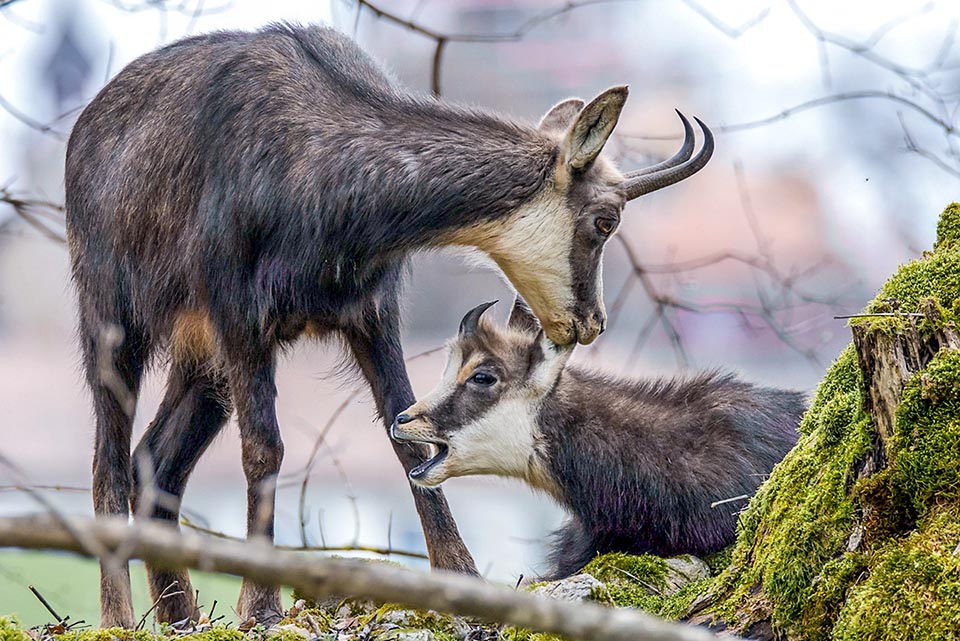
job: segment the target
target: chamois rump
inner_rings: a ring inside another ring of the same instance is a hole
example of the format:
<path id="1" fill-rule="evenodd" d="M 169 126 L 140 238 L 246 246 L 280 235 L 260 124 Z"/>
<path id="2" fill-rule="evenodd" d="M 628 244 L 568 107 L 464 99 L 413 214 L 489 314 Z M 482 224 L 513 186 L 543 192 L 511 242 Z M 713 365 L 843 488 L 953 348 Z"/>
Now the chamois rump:
<path id="1" fill-rule="evenodd" d="M 492 302 L 475 307 L 463 318 L 458 336 L 450 343 L 446 368 L 439 386 L 395 418 L 390 434 L 396 441 L 432 444 L 437 454 L 408 473 L 413 484 L 433 488 L 452 476 L 487 474 L 518 478 L 551 496 L 569 511 L 571 518 L 554 536 L 549 579 L 577 573 L 595 554 L 616 551 L 670 555 L 685 553 L 700 555 L 718 551 L 734 541 L 736 517 L 727 506 L 711 509 L 711 502 L 752 493 L 795 443 L 806 400 L 798 392 L 752 385 L 730 374 L 703 372 L 688 378 L 629 380 L 565 365 L 575 345 L 558 346 L 543 334 L 529 310 L 518 297 L 505 328 L 480 319 Z"/>
<path id="2" fill-rule="evenodd" d="M 557 344 L 591 343 L 604 328 L 605 315 L 599 283 L 602 251 L 627 201 L 699 172 L 711 156 L 714 140 L 703 123 L 704 145 L 695 156 L 693 127 L 681 116 L 686 137 L 677 155 L 653 167 L 623 174 L 599 154 L 615 126 L 627 96 L 626 86 L 607 89 L 587 104 L 575 98 L 558 103 L 536 127 L 404 91 L 347 37 L 329 28 L 273 24 L 257 32 L 220 32 L 184 39 L 134 60 L 106 85 L 81 114 L 68 141 L 65 178 L 67 234 L 79 305 L 79 336 L 96 419 L 93 496 L 96 515 L 129 515 L 129 507 L 176 525 L 184 487 L 192 468 L 234 410 L 237 416 L 247 488 L 247 535 L 273 538 L 275 483 L 284 451 L 275 413 L 277 349 L 302 337 L 340 337 L 368 383 L 385 426 L 414 400 L 399 339 L 401 277 L 411 253 L 441 246 L 467 246 L 488 254 L 530 305 Z M 432 567 L 477 574 L 441 492 L 412 487 Z M 169 373 L 162 405 L 131 458 L 131 425 L 142 374 L 161 352 L 168 355 Z M 153 599 L 175 580 L 181 593 L 158 601 L 157 616 L 162 622 L 197 618 L 198 612 L 187 573 L 146 565 Z M 101 565 L 101 626 L 134 626 L 127 568 Z M 280 616 L 279 590 L 243 581 L 238 606 L 239 616 L 267 623 Z M 404 470 L 414 470 L 428 450 L 419 445 L 393 444 Z M 166 497 L 154 506 L 141 502 L 147 479 Z"/>

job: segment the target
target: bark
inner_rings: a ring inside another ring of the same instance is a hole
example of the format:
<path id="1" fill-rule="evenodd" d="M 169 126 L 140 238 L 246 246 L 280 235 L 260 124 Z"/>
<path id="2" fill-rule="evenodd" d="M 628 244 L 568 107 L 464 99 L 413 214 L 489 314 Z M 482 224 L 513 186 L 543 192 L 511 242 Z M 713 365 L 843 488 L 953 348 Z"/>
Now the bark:
<path id="1" fill-rule="evenodd" d="M 853 324 L 852 332 L 865 387 L 865 408 L 873 420 L 878 436 L 874 449 L 861 468 L 860 477 L 869 476 L 885 466 L 884 448 L 894 433 L 896 409 L 901 400 L 903 390 L 908 380 L 917 372 L 923 369 L 941 348 L 960 349 L 960 339 L 953 324 L 945 324 L 934 301 L 929 299 L 924 303 L 922 321 L 914 316 L 905 317 L 906 326 L 893 333 L 873 328 L 869 322 Z"/>
<path id="2" fill-rule="evenodd" d="M 471 577 L 439 572 L 424 574 L 392 566 L 347 559 L 337 559 L 281 551 L 265 543 L 216 540 L 155 523 L 128 523 L 124 520 L 83 518 L 48 515 L 0 518 L 0 547 L 65 550 L 93 557 L 89 545 L 93 541 L 110 556 L 119 549 L 131 557 L 147 560 L 159 567 L 200 569 L 237 575 L 262 583 L 289 586 L 317 600 L 330 595 L 345 595 L 476 618 L 554 633 L 586 641 L 705 641 L 719 638 L 706 630 L 669 622 L 635 610 L 607 608 L 593 603 L 567 603 L 492 585 Z"/>

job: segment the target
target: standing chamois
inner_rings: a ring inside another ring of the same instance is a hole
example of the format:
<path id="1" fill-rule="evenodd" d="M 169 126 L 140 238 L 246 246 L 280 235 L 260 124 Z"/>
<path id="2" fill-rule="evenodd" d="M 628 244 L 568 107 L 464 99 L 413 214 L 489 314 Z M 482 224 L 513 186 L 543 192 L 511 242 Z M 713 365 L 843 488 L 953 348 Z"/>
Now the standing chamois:
<path id="1" fill-rule="evenodd" d="M 255 33 L 221 32 L 185 39 L 137 59 L 121 71 L 82 112 L 70 137 L 66 161 L 66 223 L 79 307 L 79 335 L 96 418 L 93 493 L 95 514 L 127 516 L 129 509 L 177 524 L 183 489 L 192 468 L 235 409 L 247 486 L 247 536 L 273 537 L 275 485 L 284 452 L 275 412 L 277 349 L 301 336 L 341 338 L 372 390 L 377 409 L 386 422 L 414 401 L 399 340 L 401 275 L 412 252 L 443 246 L 468 246 L 487 253 L 530 304 L 551 338 L 558 344 L 591 343 L 605 326 L 599 268 L 605 241 L 617 227 L 624 202 L 689 177 L 708 162 L 714 145 L 703 123 L 704 145 L 695 156 L 693 128 L 682 116 L 686 138 L 678 154 L 657 166 L 625 174 L 598 156 L 617 121 L 627 95 L 626 87 L 612 87 L 587 104 L 575 98 L 558 103 L 536 127 L 404 92 L 347 37 L 329 28 L 273 25 Z M 477 572 L 440 491 L 412 488 L 432 566 L 472 574 Z M 142 375 L 160 352 L 169 355 L 168 387 L 158 412 L 131 458 L 131 424 Z M 133 627 L 127 569 L 101 563 L 101 625 Z M 181 594 L 158 601 L 157 617 L 164 622 L 198 617 L 187 573 L 147 565 L 152 598 L 176 580 Z M 238 615 L 266 623 L 279 617 L 279 590 L 243 581 Z M 393 445 L 405 470 L 416 468 L 428 450 L 418 444 Z M 161 501 L 143 502 L 148 484 L 160 491 Z"/>
<path id="2" fill-rule="evenodd" d="M 613 551 L 667 555 L 686 553 L 700 555 L 718 551 L 734 541 L 736 518 L 727 505 L 711 510 L 711 502 L 751 494 L 796 442 L 805 401 L 799 392 L 750 385 L 729 374 L 710 372 L 683 379 L 625 380 L 565 365 L 575 345 L 556 346 L 539 328 L 528 308 L 518 298 L 505 329 L 479 320 L 491 302 L 468 311 L 450 348 L 446 369 L 437 388 L 397 417 L 390 433 L 396 441 L 433 444 L 436 455 L 409 472 L 410 480 L 423 487 L 435 487 L 449 477 L 482 474 L 516 477 L 547 493 L 568 509 L 572 517 L 555 535 L 551 579 L 577 573 L 595 554 Z"/>

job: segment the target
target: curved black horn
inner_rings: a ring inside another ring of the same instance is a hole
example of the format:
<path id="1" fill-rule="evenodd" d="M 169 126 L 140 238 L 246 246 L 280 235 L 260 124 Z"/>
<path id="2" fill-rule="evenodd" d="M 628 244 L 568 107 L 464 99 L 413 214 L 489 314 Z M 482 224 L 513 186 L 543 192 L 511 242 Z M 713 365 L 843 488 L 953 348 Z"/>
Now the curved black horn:
<path id="1" fill-rule="evenodd" d="M 630 200 L 676 183 L 693 175 L 705 166 L 712 156 L 714 149 L 714 138 L 712 132 L 700 119 L 694 118 L 704 134 L 704 142 L 699 152 L 693 157 L 681 164 L 652 173 L 631 177 L 624 181 L 621 186 L 628 200 Z"/>
<path id="2" fill-rule="evenodd" d="M 487 309 L 499 301 L 495 300 L 494 301 L 486 302 L 479 305 L 467 312 L 461 321 L 459 330 L 460 336 L 468 337 L 474 334 L 477 328 L 480 318 Z"/>
<path id="3" fill-rule="evenodd" d="M 628 180 L 639 176 L 651 174 L 662 170 L 671 168 L 681 164 L 690 158 L 695 148 L 695 136 L 693 128 L 688 119 L 677 109 L 674 109 L 682 122 L 684 130 L 684 139 L 681 147 L 675 155 L 668 159 L 652 166 L 630 172 L 625 176 Z"/>

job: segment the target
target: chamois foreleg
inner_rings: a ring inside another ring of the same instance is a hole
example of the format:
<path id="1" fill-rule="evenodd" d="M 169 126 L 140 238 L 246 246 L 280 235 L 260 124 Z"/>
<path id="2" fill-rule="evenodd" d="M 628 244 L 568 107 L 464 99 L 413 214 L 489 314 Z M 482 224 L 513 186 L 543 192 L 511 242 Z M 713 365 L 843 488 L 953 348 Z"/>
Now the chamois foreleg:
<path id="1" fill-rule="evenodd" d="M 134 410 L 148 349 L 146 339 L 129 324 L 91 318 L 81 301 L 80 332 L 87 380 L 91 390 L 96 422 L 92 488 L 95 515 L 127 517 L 131 483 L 130 448 Z M 101 628 L 116 627 L 132 628 L 134 623 L 128 563 L 124 560 L 102 559 L 100 588 L 101 610 Z"/>
<path id="2" fill-rule="evenodd" d="M 147 517 L 178 523 L 181 501 L 187 480 L 199 458 L 224 425 L 231 411 L 229 394 L 224 377 L 205 364 L 185 364 L 174 362 L 170 367 L 165 395 L 155 418 L 134 451 L 133 470 L 134 491 L 131 497 L 131 506 L 134 511 L 149 509 Z M 187 570 L 168 570 L 146 563 L 151 599 L 157 604 L 156 617 L 158 621 L 170 623 L 188 619 L 196 621 L 200 617 Z M 142 506 L 147 481 L 151 481 L 155 494 L 153 506 Z M 174 581 L 182 594 L 159 597 Z M 147 464 L 150 470 L 142 469 Z"/>
<path id="3" fill-rule="evenodd" d="M 370 309 L 358 324 L 344 329 L 343 333 L 362 372 L 371 388 L 378 411 L 388 431 L 395 416 L 416 401 L 406 370 L 400 340 L 399 307 L 395 301 L 380 305 L 379 310 Z M 432 567 L 467 574 L 478 575 L 473 558 L 463 542 L 444 495 L 440 489 L 422 489 L 411 485 L 417 511 L 420 517 L 430 561 Z M 423 446 L 390 441 L 406 473 L 425 459 L 428 454 Z"/>
<path id="4" fill-rule="evenodd" d="M 242 464 L 247 483 L 247 539 L 261 538 L 272 543 L 274 535 L 274 514 L 276 490 L 276 478 L 279 473 L 284 451 L 275 411 L 276 390 L 274 346 L 250 334 L 250 340 L 238 342 L 236 337 L 226 332 L 225 347 L 229 385 L 236 409 L 241 442 Z M 255 617 L 258 623 L 269 625 L 282 618 L 282 612 L 279 587 L 259 584 L 244 578 L 237 608 L 242 620 Z"/>

